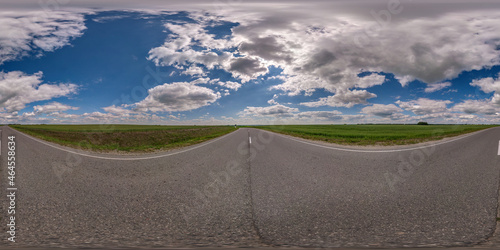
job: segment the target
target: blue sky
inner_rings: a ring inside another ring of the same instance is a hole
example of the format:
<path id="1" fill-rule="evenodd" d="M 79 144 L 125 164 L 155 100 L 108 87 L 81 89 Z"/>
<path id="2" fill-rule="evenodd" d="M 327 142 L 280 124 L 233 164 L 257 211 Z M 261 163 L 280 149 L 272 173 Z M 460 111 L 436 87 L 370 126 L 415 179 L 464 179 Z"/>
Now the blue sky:
<path id="1" fill-rule="evenodd" d="M 378 5 L 364 7 L 339 1 L 334 4 L 318 3 L 316 9 L 301 7 L 299 3 L 285 4 L 277 1 L 268 3 L 228 3 L 213 7 L 198 3 L 170 6 L 153 1 L 139 8 L 124 0 L 123 7 L 89 6 L 77 1 L 74 6 L 58 6 L 48 10 L 28 1 L 18 6 L 5 5 L 0 16 L 0 123 L 126 123 L 149 124 L 250 124 L 284 123 L 295 124 L 324 123 L 412 123 L 420 121 L 435 123 L 500 123 L 500 16 L 496 10 L 499 6 L 492 2 L 483 9 L 472 9 L 468 6 L 440 9 L 434 15 L 421 10 L 437 8 L 429 3 L 416 6 L 411 2 L 402 1 L 396 6 L 385 5 L 386 1 L 377 1 Z"/>

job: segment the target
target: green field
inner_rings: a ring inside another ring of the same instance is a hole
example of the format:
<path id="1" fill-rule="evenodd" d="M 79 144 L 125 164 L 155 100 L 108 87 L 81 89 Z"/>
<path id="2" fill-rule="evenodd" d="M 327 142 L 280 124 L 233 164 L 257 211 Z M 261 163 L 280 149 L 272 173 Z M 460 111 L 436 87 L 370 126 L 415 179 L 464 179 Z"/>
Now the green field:
<path id="1" fill-rule="evenodd" d="M 398 145 L 411 144 L 440 139 L 476 131 L 493 127 L 499 125 L 281 125 L 274 126 L 253 126 L 256 128 L 262 129 L 307 139 L 318 140 L 332 143 L 352 145 Z"/>
<path id="2" fill-rule="evenodd" d="M 30 135 L 49 141 L 74 148 L 105 152 L 148 152 L 159 150 L 175 148 L 195 144 L 226 134 L 235 130 L 234 126 L 177 126 L 133 125 L 9 125 L 13 128 Z"/>

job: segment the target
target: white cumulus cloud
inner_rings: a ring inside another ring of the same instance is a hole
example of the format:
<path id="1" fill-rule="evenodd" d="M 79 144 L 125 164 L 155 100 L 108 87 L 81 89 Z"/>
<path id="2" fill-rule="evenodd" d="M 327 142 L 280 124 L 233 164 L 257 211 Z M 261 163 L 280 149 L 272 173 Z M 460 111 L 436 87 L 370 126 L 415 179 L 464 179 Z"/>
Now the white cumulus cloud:
<path id="1" fill-rule="evenodd" d="M 41 113 L 48 114 L 56 112 L 61 112 L 69 110 L 78 110 L 79 108 L 57 102 L 52 102 L 42 105 L 37 105 L 33 107 L 34 112 L 37 113 Z"/>
<path id="2" fill-rule="evenodd" d="M 445 82 L 441 83 L 432 83 L 428 84 L 424 91 L 427 93 L 430 93 L 438 91 L 451 86 L 452 84 L 449 82 Z"/>
<path id="3" fill-rule="evenodd" d="M 462 112 L 468 114 L 479 114 L 494 115 L 498 112 L 500 111 L 500 107 L 497 106 L 486 100 L 466 100 L 462 102 L 455 105 L 452 109 L 454 111 Z"/>
<path id="4" fill-rule="evenodd" d="M 365 90 L 354 90 L 350 91 L 348 90 L 346 91 L 341 91 L 332 96 L 322 98 L 318 101 L 301 103 L 301 105 L 312 107 L 328 106 L 335 107 L 346 107 L 350 108 L 357 104 L 366 104 L 368 99 L 377 97 L 377 95 L 369 92 Z"/>
<path id="5" fill-rule="evenodd" d="M 300 111 L 296 108 L 293 108 L 285 106 L 280 104 L 270 106 L 266 107 L 249 107 L 245 108 L 243 112 L 241 112 L 242 117 L 243 116 L 264 116 L 283 117 L 288 117 L 293 116 L 293 113 L 296 113 Z"/>
<path id="6" fill-rule="evenodd" d="M 0 72 L 0 111 L 4 110 L 8 112 L 20 111 L 20 110 L 25 108 L 27 104 L 38 101 L 49 100 L 53 98 L 65 96 L 76 93 L 79 86 L 70 83 L 50 84 L 43 84 L 42 81 L 43 73 L 39 72 L 32 75 L 28 75 L 19 71 L 12 71 L 10 72 Z"/>
<path id="7" fill-rule="evenodd" d="M 49 52 L 67 45 L 70 43 L 71 39 L 81 36 L 86 28 L 84 16 L 82 13 L 59 11 L 29 11 L 25 12 L 3 11 L 0 10 L 0 65 L 6 61 L 15 60 L 34 52 L 38 55 L 42 52 Z"/>
<path id="8" fill-rule="evenodd" d="M 491 77 L 487 77 L 489 78 L 476 79 L 474 80 L 469 84 L 472 86 L 476 86 L 480 88 L 483 92 L 487 93 L 496 92 L 500 92 L 500 77 L 495 79 Z"/>
<path id="9" fill-rule="evenodd" d="M 386 118 L 392 117 L 403 111 L 402 109 L 398 107 L 393 104 L 383 105 L 385 104 L 373 104 L 372 106 L 368 106 L 363 108 L 361 112 L 366 114 L 373 115 Z"/>
<path id="10" fill-rule="evenodd" d="M 221 95 L 208 88 L 195 85 L 195 84 L 184 82 L 177 82 L 173 83 L 160 85 L 148 90 L 148 96 L 143 101 L 136 103 L 135 109 L 139 111 L 164 112 L 165 111 L 186 111 L 200 108 L 211 104 L 218 100 L 221 96 Z"/>
<path id="11" fill-rule="evenodd" d="M 418 98 L 420 99 L 405 102 L 401 101 L 397 101 L 396 103 L 402 108 L 406 110 L 411 111 L 415 114 L 418 115 L 424 115 L 443 112 L 447 110 L 447 105 L 452 103 L 451 101 L 447 100 L 434 100 L 426 98 Z"/>
<path id="12" fill-rule="evenodd" d="M 336 110 L 332 110 L 334 111 L 309 111 L 301 112 L 296 115 L 299 119 L 316 120 L 330 120 L 328 121 L 335 120 L 341 120 L 344 118 L 341 112 Z"/>

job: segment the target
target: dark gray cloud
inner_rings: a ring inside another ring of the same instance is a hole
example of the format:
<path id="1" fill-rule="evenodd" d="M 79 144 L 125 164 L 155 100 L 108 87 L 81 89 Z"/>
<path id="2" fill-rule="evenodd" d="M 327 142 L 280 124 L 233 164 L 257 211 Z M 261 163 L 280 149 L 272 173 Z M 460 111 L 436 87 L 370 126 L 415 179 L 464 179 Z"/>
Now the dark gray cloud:
<path id="1" fill-rule="evenodd" d="M 108 0 L 59 0 L 49 1 L 27 0 L 12 1 L 10 0 L 0 0 L 0 5 L 4 10 L 21 9 L 31 9 L 39 10 L 43 8 L 53 10 L 81 8 L 86 8 L 110 10 L 135 9 L 150 10 L 200 10 L 225 11 L 223 10 L 240 11 L 256 11 L 277 13 L 295 11 L 298 13 L 309 13 L 317 15 L 324 15 L 347 14 L 369 19 L 373 18 L 370 11 L 378 11 L 387 10 L 388 4 L 395 1 L 383 0 L 358 0 L 354 1 L 350 0 L 335 1 L 327 0 L 314 0 L 305 2 L 301 0 L 271 1 L 257 0 L 232 0 L 224 1 L 188 0 L 181 1 L 145 0 L 140 1 L 132 0 L 120 0 L 119 2 Z M 401 0 L 399 1 L 403 8 L 401 15 L 393 16 L 393 20 L 422 17 L 436 17 L 446 13 L 455 12 L 500 9 L 500 2 L 495 0 L 476 0 L 472 1 L 454 0 Z"/>
<path id="2" fill-rule="evenodd" d="M 236 58 L 232 59 L 229 63 L 229 70 L 234 73 L 235 72 L 240 75 L 244 75 L 252 77 L 254 77 L 263 73 L 267 72 L 267 67 L 263 66 L 258 59 L 254 58 L 244 57 L 239 57 L 241 58 Z"/>
<path id="3" fill-rule="evenodd" d="M 308 61 L 307 63 L 303 65 L 302 69 L 306 71 L 314 71 L 324 66 L 326 66 L 330 64 L 337 59 L 335 55 L 333 53 L 326 49 L 321 49 L 321 50 L 312 55 L 312 56 Z"/>
<path id="4" fill-rule="evenodd" d="M 251 42 L 243 42 L 239 47 L 239 51 L 243 53 L 248 53 L 251 55 L 255 55 L 267 60 L 273 60 L 278 62 L 281 61 L 290 62 L 292 59 L 291 52 L 284 49 L 283 45 L 279 44 L 278 40 L 272 36 L 266 37 L 259 37 L 251 38 Z"/>

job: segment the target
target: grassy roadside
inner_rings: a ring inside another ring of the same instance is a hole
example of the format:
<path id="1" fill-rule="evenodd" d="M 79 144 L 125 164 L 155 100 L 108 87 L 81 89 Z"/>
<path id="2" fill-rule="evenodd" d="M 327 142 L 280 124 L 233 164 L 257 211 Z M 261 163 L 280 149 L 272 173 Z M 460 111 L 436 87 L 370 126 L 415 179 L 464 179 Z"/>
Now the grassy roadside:
<path id="1" fill-rule="evenodd" d="M 497 126 L 499 125 L 275 125 L 273 126 L 252 126 L 252 127 L 271 131 L 283 134 L 309 139 L 347 145 L 400 145 L 413 144 L 422 142 L 442 139 L 446 137 L 451 137 Z"/>
<path id="2" fill-rule="evenodd" d="M 172 126 L 140 125 L 10 125 L 10 127 L 35 137 L 62 145 L 80 149 L 102 152 L 152 152 L 158 150 L 170 149 L 197 144 L 218 137 L 236 130 L 233 126 Z"/>

